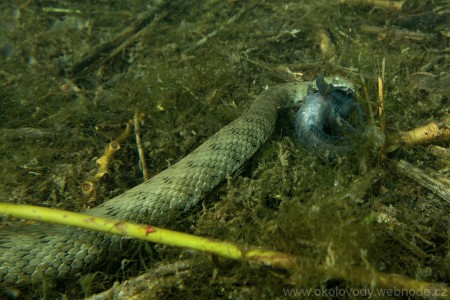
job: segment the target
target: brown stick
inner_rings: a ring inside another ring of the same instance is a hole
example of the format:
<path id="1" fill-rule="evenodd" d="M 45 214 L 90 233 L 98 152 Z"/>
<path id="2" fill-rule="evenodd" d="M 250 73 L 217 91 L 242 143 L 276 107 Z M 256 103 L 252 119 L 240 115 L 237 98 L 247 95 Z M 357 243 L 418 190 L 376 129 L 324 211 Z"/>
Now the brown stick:
<path id="1" fill-rule="evenodd" d="M 381 119 L 380 122 L 380 129 L 384 136 L 385 134 L 386 136 L 386 119 L 384 115 L 383 116 L 384 108 L 384 99 L 383 94 L 384 96 L 383 85 L 383 81 L 382 77 L 378 76 L 378 95 L 379 101 L 378 114 Z M 380 148 L 381 158 L 381 160 L 385 160 L 387 156 L 386 155 L 386 143 L 383 143 Z M 383 63 L 384 65 L 384 61 L 383 59 Z"/>
<path id="2" fill-rule="evenodd" d="M 389 9 L 394 10 L 401 11 L 405 2 L 406 1 L 397 1 L 377 0 L 340 0 L 340 4 L 357 5 L 371 5 L 377 7 Z"/>
<path id="3" fill-rule="evenodd" d="M 443 199 L 450 205 L 450 180 L 439 175 L 434 173 L 428 174 L 404 160 L 398 161 L 392 161 L 398 172 L 411 178 L 424 187 L 435 193 Z"/>
<path id="4" fill-rule="evenodd" d="M 115 50 L 119 49 L 122 50 L 135 41 L 136 37 L 140 35 L 143 29 L 150 25 L 154 25 L 166 15 L 166 12 L 158 16 L 155 16 L 156 9 L 147 12 L 143 13 L 139 16 L 137 16 L 136 21 L 130 26 L 121 32 L 111 40 L 103 43 L 93 48 L 93 50 L 72 66 L 72 68 L 68 71 L 72 77 L 76 76 L 83 72 L 87 68 L 93 65 L 97 65 L 104 62 L 120 52 Z"/>
<path id="5" fill-rule="evenodd" d="M 436 142 L 443 142 L 450 141 L 450 134 L 449 121 L 446 119 L 442 122 L 437 123 L 433 122 L 421 127 L 416 128 L 412 130 L 405 132 L 401 132 L 388 139 L 388 147 L 387 152 L 391 152 L 401 147 L 411 147 L 418 144 L 424 144 Z"/>
<path id="6" fill-rule="evenodd" d="M 407 39 L 415 41 L 421 41 L 428 40 L 432 38 L 430 35 L 424 33 L 418 32 L 414 32 L 403 29 L 393 28 L 389 28 L 373 26 L 368 26 L 364 25 L 360 28 L 362 32 L 373 34 L 377 34 L 379 39 L 384 40 L 389 34 L 395 38 L 400 39 Z"/>
<path id="7" fill-rule="evenodd" d="M 109 174 L 109 164 L 114 154 L 120 149 L 120 145 L 131 133 L 131 125 L 133 122 L 131 119 L 127 124 L 126 128 L 119 137 L 112 141 L 106 148 L 103 154 L 96 162 L 98 169 L 97 173 L 91 178 L 85 181 L 82 185 L 82 191 L 85 196 L 91 201 L 95 201 L 96 196 L 95 193 L 98 184 L 105 175 Z"/>
<path id="8" fill-rule="evenodd" d="M 138 114 L 138 112 L 136 112 L 133 119 L 134 123 L 134 129 L 137 147 L 140 161 L 142 168 L 143 176 L 145 181 L 149 179 L 148 169 L 146 164 L 144 151 L 143 148 L 140 136 L 140 123 L 142 119 L 143 115 L 144 114 Z"/>

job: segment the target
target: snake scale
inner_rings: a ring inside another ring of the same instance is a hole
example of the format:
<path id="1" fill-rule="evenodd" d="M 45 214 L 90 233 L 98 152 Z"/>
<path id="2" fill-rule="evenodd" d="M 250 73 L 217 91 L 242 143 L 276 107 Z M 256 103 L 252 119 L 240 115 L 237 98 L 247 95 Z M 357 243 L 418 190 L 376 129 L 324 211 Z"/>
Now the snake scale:
<path id="1" fill-rule="evenodd" d="M 114 198 L 88 211 L 87 214 L 108 217 L 157 226 L 168 226 L 178 217 L 200 201 L 204 195 L 244 164 L 270 136 L 274 129 L 279 108 L 293 102 L 301 101 L 306 96 L 308 88 L 313 82 L 296 82 L 277 85 L 266 90 L 257 97 L 248 111 L 213 135 L 191 153 L 172 166 L 145 182 Z M 50 224 L 34 224 L 36 225 L 2 228 L 0 232 L 0 286 L 14 286 L 39 283 L 47 279 L 61 278 L 88 271 L 91 266 L 112 257 L 116 257 L 130 247 L 130 240 L 119 236 L 93 232 Z M 332 84 L 340 84 L 337 80 Z M 343 85 L 349 84 L 343 81 Z"/>

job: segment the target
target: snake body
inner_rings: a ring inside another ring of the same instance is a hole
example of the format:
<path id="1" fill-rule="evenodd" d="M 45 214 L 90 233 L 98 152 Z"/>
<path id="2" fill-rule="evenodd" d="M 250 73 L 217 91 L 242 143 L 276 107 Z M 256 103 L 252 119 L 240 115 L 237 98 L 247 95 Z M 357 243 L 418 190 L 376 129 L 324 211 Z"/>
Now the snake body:
<path id="1" fill-rule="evenodd" d="M 244 164 L 270 136 L 275 126 L 278 109 L 292 102 L 300 101 L 306 96 L 309 82 L 299 82 L 278 85 L 266 90 L 257 97 L 247 112 L 220 130 L 188 155 L 169 168 L 143 183 L 116 197 L 88 211 L 88 214 L 113 218 L 158 226 L 166 226 L 201 200 L 205 194 Z M 10 286 L 37 283 L 50 279 L 65 277 L 88 271 L 91 266 L 112 257 L 116 257 L 130 247 L 130 240 L 123 237 L 49 224 L 34 224 L 36 225 L 8 228 L 2 228 L 0 232 L 0 286 Z"/>

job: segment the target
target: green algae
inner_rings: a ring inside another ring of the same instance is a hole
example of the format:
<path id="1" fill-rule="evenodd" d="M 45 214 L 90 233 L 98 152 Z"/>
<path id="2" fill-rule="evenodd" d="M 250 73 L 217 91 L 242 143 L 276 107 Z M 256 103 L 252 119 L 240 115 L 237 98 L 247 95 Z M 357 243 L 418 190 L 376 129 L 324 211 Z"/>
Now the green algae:
<path id="1" fill-rule="evenodd" d="M 385 81 L 386 117 L 389 133 L 410 129 L 444 117 L 448 112 L 448 39 L 441 34 L 444 21 L 439 13 L 430 23 L 430 9 L 418 6 L 402 13 L 369 6 L 355 7 L 325 1 L 245 1 L 169 1 L 127 1 L 127 6 L 105 1 L 33 3 L 18 10 L 22 2 L 14 1 L 2 5 L 0 27 L 1 64 L 0 79 L 1 172 L 0 193 L 2 200 L 81 210 L 119 194 L 143 181 L 134 140 L 129 138 L 112 162 L 108 179 L 103 181 L 95 203 L 82 198 L 80 185 L 96 170 L 95 162 L 108 142 L 120 134 L 126 122 L 138 111 L 146 114 L 141 130 L 150 173 L 157 174 L 194 149 L 215 132 L 241 114 L 265 87 L 294 79 L 293 72 L 301 73 L 307 81 L 321 74 L 341 74 L 359 82 L 359 74 L 366 80 L 370 99 L 376 99 L 376 75 L 380 73 L 382 59 L 386 61 Z M 380 162 L 377 152 L 363 146 L 357 156 L 334 163 L 326 163 L 299 148 L 291 126 L 293 109 L 285 108 L 274 135 L 239 172 L 208 195 L 203 203 L 180 221 L 179 229 L 224 240 L 291 253 L 302 257 L 301 270 L 293 274 L 265 268 L 257 269 L 237 263 L 207 261 L 204 256 L 158 246 L 151 259 L 134 257 L 124 270 L 121 261 L 92 272 L 83 283 L 87 293 L 99 292 L 111 286 L 114 281 L 141 273 L 158 261 L 172 263 L 186 257 L 195 259 L 190 275 L 179 279 L 183 284 L 168 281 L 149 294 L 161 298 L 283 298 L 285 288 L 358 288 L 359 284 L 330 277 L 317 267 L 331 257 L 340 270 L 371 266 L 376 270 L 428 281 L 448 282 L 448 205 L 424 188 L 392 171 L 389 161 Z M 72 76 L 66 71 L 99 44 L 109 40 L 132 23 L 136 14 L 151 9 L 162 17 L 119 53 L 95 67 Z M 36 290 L 49 299 L 65 293 L 70 297 L 83 297 L 76 281 L 52 287 L 23 289 L 22 296 L 35 295 Z M 437 164 L 423 145 L 389 154 L 392 159 L 406 159 L 431 168 Z M 326 30 L 338 53 L 332 64 L 321 53 L 316 34 L 321 27 Z M 418 41 L 395 35 L 395 28 L 425 33 L 427 38 Z M 42 9 L 60 6 L 80 13 L 59 13 Z M 377 35 L 361 29 L 368 25 L 387 28 Z M 67 78 L 78 87 L 79 91 L 68 88 Z M 23 128 L 39 129 L 33 134 L 25 133 Z M 436 1 L 435 12 L 443 5 Z"/>

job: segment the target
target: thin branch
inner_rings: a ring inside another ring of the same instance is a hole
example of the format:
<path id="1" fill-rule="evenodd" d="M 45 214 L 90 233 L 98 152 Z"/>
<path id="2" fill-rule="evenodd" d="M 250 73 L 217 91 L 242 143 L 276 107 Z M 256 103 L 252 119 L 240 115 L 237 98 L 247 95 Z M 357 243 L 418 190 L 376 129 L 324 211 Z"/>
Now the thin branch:
<path id="1" fill-rule="evenodd" d="M 392 161 L 398 172 L 406 176 L 411 178 L 424 187 L 435 193 L 443 199 L 450 205 L 450 180 L 441 176 L 438 174 L 433 174 L 433 176 L 428 174 L 404 160 L 398 161 Z"/>
<path id="2" fill-rule="evenodd" d="M 52 223 L 119 235 L 171 246 L 191 249 L 249 263 L 258 266 L 267 266 L 284 269 L 288 271 L 295 271 L 295 274 L 301 274 L 300 266 L 304 263 L 300 257 L 281 252 L 261 249 L 254 247 L 246 247 L 227 242 L 217 241 L 188 234 L 164 229 L 148 225 L 138 224 L 107 218 L 88 215 L 43 207 L 5 203 L 0 203 L 0 215 Z M 437 298 L 444 298 L 448 289 L 447 285 L 442 283 L 431 283 L 408 278 L 397 274 L 388 274 L 377 272 L 367 263 L 365 268 L 359 268 L 343 269 L 329 262 L 336 260 L 327 256 L 324 265 L 317 267 L 331 276 L 365 285 L 411 290 L 416 291 L 425 290 Z M 301 282 L 301 276 L 297 279 Z M 334 254 L 331 250 L 329 255 Z"/>
<path id="3" fill-rule="evenodd" d="M 138 114 L 138 112 L 136 112 L 133 119 L 134 123 L 134 129 L 137 148 L 140 161 L 142 169 L 144 180 L 145 181 L 149 179 L 148 169 L 146 164 L 145 155 L 142 144 L 140 136 L 140 123 L 143 117 L 143 114 Z"/>

